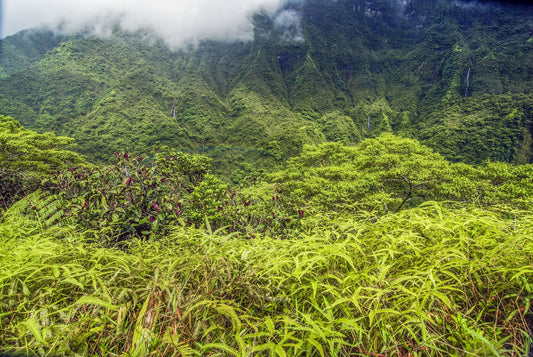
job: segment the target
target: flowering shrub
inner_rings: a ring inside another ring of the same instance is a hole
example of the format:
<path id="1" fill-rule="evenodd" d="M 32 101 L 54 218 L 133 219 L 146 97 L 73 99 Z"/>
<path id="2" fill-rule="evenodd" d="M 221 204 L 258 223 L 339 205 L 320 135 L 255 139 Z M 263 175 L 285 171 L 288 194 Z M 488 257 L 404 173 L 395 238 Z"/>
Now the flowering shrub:
<path id="1" fill-rule="evenodd" d="M 212 229 L 222 228 L 232 232 L 242 232 L 245 237 L 252 238 L 258 233 L 280 233 L 294 226 L 299 217 L 303 217 L 303 212 L 288 208 L 280 194 L 281 192 L 277 185 L 266 185 L 255 179 L 250 181 L 249 188 L 229 189 L 216 177 L 209 173 L 209 158 L 199 155 L 189 155 L 165 148 L 150 163 L 144 158 L 126 153 L 115 152 L 116 163 L 110 166 L 93 168 L 79 167 L 70 168 L 52 175 L 54 190 L 64 201 L 64 215 L 67 222 L 82 226 L 98 240 L 113 243 L 123 241 L 135 236 L 146 237 L 155 234 L 166 234 L 171 227 L 177 225 L 185 225 L 199 227 L 204 225 Z"/>

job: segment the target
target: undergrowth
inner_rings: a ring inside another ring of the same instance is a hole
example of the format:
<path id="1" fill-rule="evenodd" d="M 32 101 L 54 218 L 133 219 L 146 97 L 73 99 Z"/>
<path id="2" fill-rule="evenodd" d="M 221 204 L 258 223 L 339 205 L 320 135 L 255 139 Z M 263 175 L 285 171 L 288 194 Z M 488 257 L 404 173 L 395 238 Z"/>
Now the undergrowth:
<path id="1" fill-rule="evenodd" d="M 23 220 L 0 224 L 0 352 L 20 352 L 42 356 L 76 355 L 99 356 L 429 356 L 524 356 L 529 342 L 525 319 L 533 294 L 533 223 L 531 213 L 520 212 L 503 214 L 479 209 L 452 209 L 430 202 L 419 207 L 384 216 L 376 221 L 348 217 L 330 222 L 319 216 L 303 218 L 301 235 L 295 239 L 277 239 L 260 235 L 246 241 L 222 229 L 212 232 L 209 228 L 175 227 L 169 235 L 156 241 L 132 241 L 126 251 L 100 247 L 85 242 L 73 228 L 41 228 L 25 224 Z"/>

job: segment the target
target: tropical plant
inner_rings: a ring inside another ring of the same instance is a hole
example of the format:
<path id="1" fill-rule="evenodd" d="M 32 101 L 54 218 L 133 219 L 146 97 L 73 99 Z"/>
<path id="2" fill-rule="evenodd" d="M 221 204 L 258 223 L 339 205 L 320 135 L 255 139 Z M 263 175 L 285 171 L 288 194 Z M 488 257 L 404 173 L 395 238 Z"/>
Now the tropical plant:
<path id="1" fill-rule="evenodd" d="M 0 115 L 0 215 L 18 199 L 40 187 L 41 182 L 53 171 L 77 164 L 88 164 L 82 157 L 68 149 L 74 147 L 72 138 L 58 137 L 51 133 L 39 134 L 25 128 L 12 118 Z"/>

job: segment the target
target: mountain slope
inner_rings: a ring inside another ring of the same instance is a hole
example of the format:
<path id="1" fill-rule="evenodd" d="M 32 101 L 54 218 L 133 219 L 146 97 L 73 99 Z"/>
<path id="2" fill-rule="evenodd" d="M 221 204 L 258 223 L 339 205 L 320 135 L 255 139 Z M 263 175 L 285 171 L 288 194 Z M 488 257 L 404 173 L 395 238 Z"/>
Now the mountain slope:
<path id="1" fill-rule="evenodd" d="M 168 145 L 185 150 L 206 153 L 215 158 L 215 168 L 236 180 L 249 173 L 255 174 L 283 163 L 285 159 L 300 152 L 304 144 L 329 140 L 355 143 L 364 137 L 390 131 L 417 138 L 454 161 L 477 163 L 488 159 L 515 162 L 532 162 L 533 102 L 533 12 L 531 8 L 484 5 L 439 0 L 399 2 L 350 0 L 346 1 L 308 0 L 304 2 L 290 2 L 274 15 L 259 13 L 254 16 L 255 36 L 251 42 L 204 42 L 189 48 L 171 49 L 147 32 L 125 33 L 118 30 L 108 38 L 81 37 L 54 37 L 51 33 L 36 32 L 30 41 L 26 32 L 2 40 L 3 53 L 0 63 L 0 113 L 12 116 L 31 129 L 72 136 L 78 141 L 79 151 L 98 161 L 106 161 L 115 149 L 148 154 L 154 144 Z"/>

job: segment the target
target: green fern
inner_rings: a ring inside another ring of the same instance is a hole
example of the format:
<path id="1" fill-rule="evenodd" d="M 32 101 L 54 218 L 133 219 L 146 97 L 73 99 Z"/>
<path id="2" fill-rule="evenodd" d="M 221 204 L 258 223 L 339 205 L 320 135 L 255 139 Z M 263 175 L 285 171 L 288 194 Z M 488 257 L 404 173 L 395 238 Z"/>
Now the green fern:
<path id="1" fill-rule="evenodd" d="M 11 206 L 5 213 L 2 220 L 7 223 L 21 220 L 23 218 L 31 225 L 36 224 L 43 230 L 54 226 L 63 223 L 65 211 L 64 212 L 65 203 L 61 196 L 56 194 L 52 194 L 38 190 L 28 195 Z"/>

